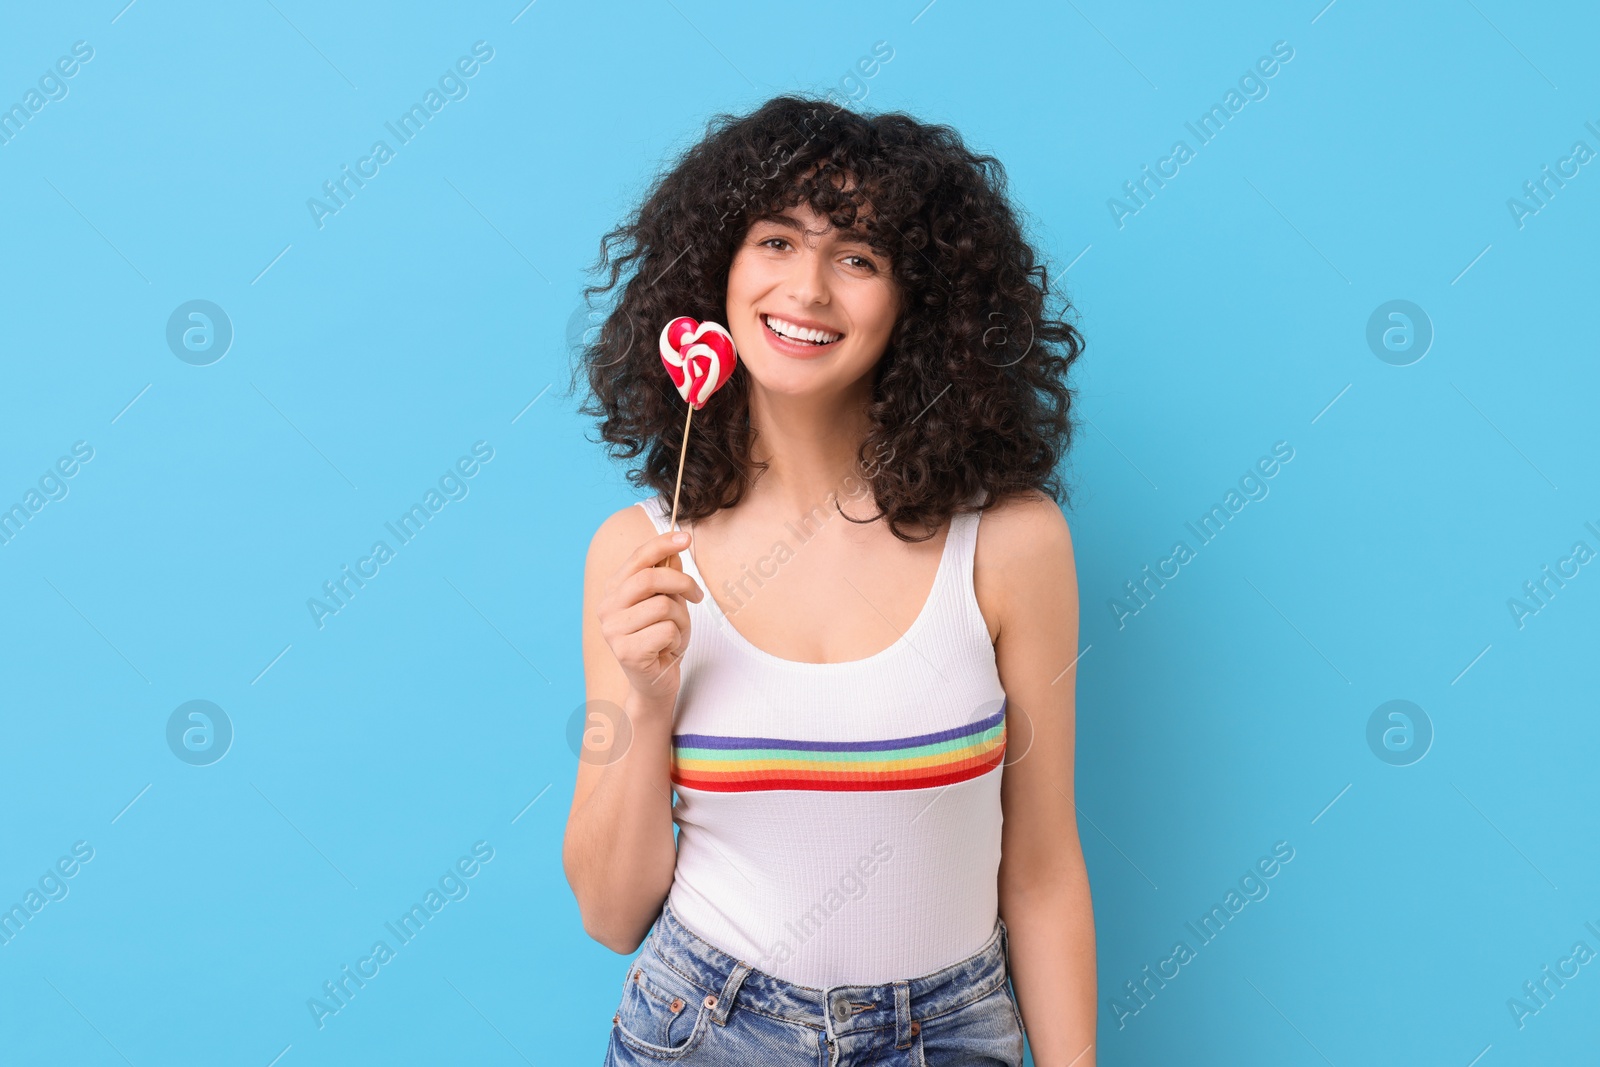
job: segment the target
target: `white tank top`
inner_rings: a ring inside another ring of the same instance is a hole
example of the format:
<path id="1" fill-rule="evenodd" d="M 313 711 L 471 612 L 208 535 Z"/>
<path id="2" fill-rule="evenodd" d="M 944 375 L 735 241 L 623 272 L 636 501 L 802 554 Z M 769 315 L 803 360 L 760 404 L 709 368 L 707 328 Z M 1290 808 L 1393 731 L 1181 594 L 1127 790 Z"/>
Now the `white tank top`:
<path id="1" fill-rule="evenodd" d="M 689 606 L 691 633 L 675 710 L 672 759 L 678 851 L 669 903 L 686 926 L 711 944 L 782 980 L 809 987 L 884 983 L 926 975 L 977 953 L 992 936 L 998 907 L 1005 696 L 972 578 L 979 513 L 954 515 L 931 592 L 920 614 L 895 644 L 865 659 L 819 665 L 778 658 L 750 644 L 723 613 L 688 551 L 680 554 L 684 569 L 708 595 Z M 668 528 L 668 504 L 656 496 L 640 502 L 660 533 Z M 788 526 L 782 541 L 794 553 L 816 529 Z M 828 622 L 823 618 L 796 618 L 796 627 L 822 628 Z"/>

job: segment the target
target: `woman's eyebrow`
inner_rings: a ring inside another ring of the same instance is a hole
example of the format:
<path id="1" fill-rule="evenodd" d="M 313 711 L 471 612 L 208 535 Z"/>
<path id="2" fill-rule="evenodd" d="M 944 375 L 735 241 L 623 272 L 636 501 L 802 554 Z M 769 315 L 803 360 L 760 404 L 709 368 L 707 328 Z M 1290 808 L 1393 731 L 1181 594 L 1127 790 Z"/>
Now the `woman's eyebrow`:
<path id="1" fill-rule="evenodd" d="M 766 223 L 797 231 L 804 230 L 799 221 L 788 215 L 780 215 L 774 214 L 761 217 L 753 220 L 752 225 Z"/>
<path id="2" fill-rule="evenodd" d="M 864 229 L 858 226 L 847 230 L 833 228 L 818 236 L 832 236 L 835 241 L 839 243 L 871 247 L 871 239 Z M 755 220 L 757 223 L 764 222 L 799 233 L 807 232 L 799 220 L 787 215 L 775 215 Z"/>

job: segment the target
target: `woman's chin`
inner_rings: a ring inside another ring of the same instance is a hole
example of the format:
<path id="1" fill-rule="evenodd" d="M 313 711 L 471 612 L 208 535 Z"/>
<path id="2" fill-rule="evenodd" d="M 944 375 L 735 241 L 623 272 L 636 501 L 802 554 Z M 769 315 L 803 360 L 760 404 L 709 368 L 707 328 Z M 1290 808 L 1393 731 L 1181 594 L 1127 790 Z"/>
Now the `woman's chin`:
<path id="1" fill-rule="evenodd" d="M 784 367 L 762 367 L 759 372 L 751 372 L 750 379 L 753 388 L 769 395 L 796 398 L 825 395 L 832 392 L 829 377 L 817 374 L 814 368 L 803 366 Z"/>

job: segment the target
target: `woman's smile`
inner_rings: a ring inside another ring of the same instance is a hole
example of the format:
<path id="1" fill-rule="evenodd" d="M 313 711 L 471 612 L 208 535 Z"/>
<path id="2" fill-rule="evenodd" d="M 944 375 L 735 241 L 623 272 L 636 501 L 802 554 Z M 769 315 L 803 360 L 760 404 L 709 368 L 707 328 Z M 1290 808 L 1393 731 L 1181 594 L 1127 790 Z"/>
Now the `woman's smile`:
<path id="1" fill-rule="evenodd" d="M 763 332 L 770 347 L 780 354 L 794 358 L 811 359 L 831 351 L 845 337 L 843 333 L 806 320 L 800 320 L 762 313 L 760 318 L 765 328 Z"/>

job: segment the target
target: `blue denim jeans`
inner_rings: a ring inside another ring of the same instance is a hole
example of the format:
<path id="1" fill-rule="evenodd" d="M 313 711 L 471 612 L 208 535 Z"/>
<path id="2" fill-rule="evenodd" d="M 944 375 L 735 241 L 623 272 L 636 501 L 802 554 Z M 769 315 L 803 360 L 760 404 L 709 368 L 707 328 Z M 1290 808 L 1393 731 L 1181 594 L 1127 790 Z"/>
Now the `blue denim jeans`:
<path id="1" fill-rule="evenodd" d="M 998 919 L 992 939 L 975 955 L 929 975 L 877 986 L 835 986 L 824 990 L 790 984 L 757 970 L 692 934 L 666 905 L 641 950 L 628 968 L 620 1007 L 614 1017 L 605 1064 L 612 1067 L 669 1063 L 755 1067 L 934 1067 L 959 1064 L 1022 1065 L 1025 1035 L 1008 982 L 1006 930 Z"/>

